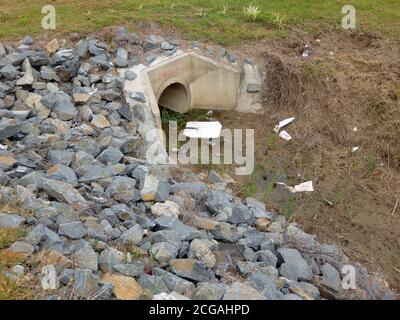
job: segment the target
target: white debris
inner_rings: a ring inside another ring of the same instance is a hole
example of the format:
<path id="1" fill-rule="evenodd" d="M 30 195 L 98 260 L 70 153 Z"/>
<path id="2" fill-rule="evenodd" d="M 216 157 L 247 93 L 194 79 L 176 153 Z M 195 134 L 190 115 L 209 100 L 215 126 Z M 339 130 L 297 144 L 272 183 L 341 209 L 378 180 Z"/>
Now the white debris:
<path id="1" fill-rule="evenodd" d="M 6 145 L 0 144 L 0 150 L 7 150 L 8 148 L 8 146 Z"/>
<path id="2" fill-rule="evenodd" d="M 288 141 L 292 140 L 292 138 L 288 132 L 284 130 L 279 133 L 279 137 L 280 137 L 285 140 Z"/>
<path id="3" fill-rule="evenodd" d="M 285 119 L 279 122 L 277 126 L 275 126 L 274 131 L 274 132 L 278 133 L 280 129 L 286 126 L 295 120 L 294 116 L 289 118 Z"/>
<path id="4" fill-rule="evenodd" d="M 353 153 L 359 150 L 361 148 L 358 146 L 356 146 L 352 148 L 352 153 Z"/>
<path id="5" fill-rule="evenodd" d="M 353 129 L 353 132 L 357 132 L 358 130 L 357 126 L 356 128 L 355 126 Z"/>
<path id="6" fill-rule="evenodd" d="M 174 291 L 170 292 L 172 293 L 168 293 L 162 292 L 159 294 L 153 296 L 153 300 L 190 300 L 190 299 Z"/>
<path id="7" fill-rule="evenodd" d="M 294 186 L 295 187 L 287 186 L 285 183 L 281 182 L 277 182 L 277 184 L 282 185 L 292 193 L 307 192 L 313 192 L 314 190 L 312 181 L 307 181 Z"/>
<path id="8" fill-rule="evenodd" d="M 183 135 L 190 138 L 204 138 L 208 139 L 217 138 L 219 137 L 221 133 L 222 125 L 219 121 L 203 122 L 198 122 L 194 121 L 196 122 L 189 122 L 186 124 L 186 128 L 184 130 Z"/>

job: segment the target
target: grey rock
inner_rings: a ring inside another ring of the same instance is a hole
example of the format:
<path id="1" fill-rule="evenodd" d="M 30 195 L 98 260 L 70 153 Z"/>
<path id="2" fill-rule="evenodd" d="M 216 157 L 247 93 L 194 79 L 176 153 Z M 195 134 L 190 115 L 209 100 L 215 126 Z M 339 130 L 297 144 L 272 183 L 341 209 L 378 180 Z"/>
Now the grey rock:
<path id="1" fill-rule="evenodd" d="M 119 162 L 123 156 L 123 154 L 118 148 L 110 146 L 102 152 L 101 152 L 97 158 L 100 161 L 105 164 L 112 163 L 110 164 L 114 164 L 119 163 Z"/>
<path id="2" fill-rule="evenodd" d="M 21 124 L 18 120 L 12 119 L 4 119 L 0 121 L 0 140 L 3 140 L 11 137 L 15 135 L 19 132 L 21 125 Z"/>
<path id="3" fill-rule="evenodd" d="M 301 288 L 302 289 L 312 297 L 313 299 L 318 300 L 320 299 L 320 293 L 318 289 L 318 288 L 311 284 L 306 282 L 300 282 L 295 284 L 296 286 Z"/>
<path id="4" fill-rule="evenodd" d="M 169 229 L 173 230 L 179 234 L 181 238 L 182 241 L 186 241 L 201 237 L 201 232 L 193 227 L 187 225 L 181 222 L 178 218 L 168 216 L 164 216 L 156 219 L 155 222 L 158 226 L 164 229 Z"/>
<path id="5" fill-rule="evenodd" d="M 96 278 L 91 271 L 92 270 L 82 269 L 76 269 L 75 271 L 74 282 L 74 293 L 80 298 L 87 298 L 97 287 L 97 280 Z"/>
<path id="6" fill-rule="evenodd" d="M 208 181 L 211 183 L 219 183 L 223 182 L 222 178 L 220 177 L 218 173 L 213 170 L 211 170 L 208 175 Z"/>
<path id="7" fill-rule="evenodd" d="M 284 235 L 285 240 L 290 244 L 295 244 L 309 250 L 315 249 L 318 245 L 318 243 L 315 239 L 316 237 L 312 235 L 308 234 L 301 230 L 295 225 L 297 224 L 289 224 L 285 230 Z"/>
<path id="8" fill-rule="evenodd" d="M 100 253 L 99 260 L 99 265 L 101 270 L 105 273 L 112 273 L 113 270 L 115 265 L 119 265 L 123 263 L 124 261 L 124 254 L 121 252 L 113 248 L 109 248 L 104 250 Z"/>
<path id="9" fill-rule="evenodd" d="M 275 267 L 277 263 L 278 259 L 271 251 L 267 250 L 261 250 L 255 253 L 255 261 L 258 262 L 262 262 L 267 264 L 268 265 Z"/>
<path id="10" fill-rule="evenodd" d="M 34 246 L 27 242 L 23 241 L 15 241 L 8 249 L 8 250 L 19 255 L 23 255 L 25 257 L 32 255 L 35 249 Z"/>
<path id="11" fill-rule="evenodd" d="M 50 93 L 46 95 L 41 99 L 41 103 L 46 107 L 54 111 L 57 116 L 57 118 L 61 120 L 66 121 L 70 120 L 77 116 L 78 112 L 73 103 L 71 97 L 62 92 L 57 92 L 55 93 Z"/>
<path id="12" fill-rule="evenodd" d="M 67 223 L 64 223 L 59 226 L 58 233 L 67 237 L 71 239 L 81 239 L 87 235 L 87 227 L 81 222 L 71 222 Z"/>
<path id="13" fill-rule="evenodd" d="M 29 45 L 33 44 L 33 39 L 29 36 L 28 35 L 26 36 L 22 39 L 22 43 L 25 45 Z"/>
<path id="14" fill-rule="evenodd" d="M 61 242 L 60 238 L 58 234 L 52 231 L 43 225 L 39 224 L 31 230 L 28 234 L 25 239 L 25 241 L 32 245 L 37 245 L 41 243 L 45 246 L 51 248 L 51 247 L 55 247 L 56 244 L 60 244 Z"/>
<path id="15" fill-rule="evenodd" d="M 0 59 L 6 56 L 6 54 L 7 54 L 5 49 L 1 42 L 0 43 Z"/>
<path id="16" fill-rule="evenodd" d="M 130 97 L 134 100 L 138 102 L 145 103 L 146 101 L 146 99 L 143 93 L 144 92 L 137 91 L 132 93 L 131 93 Z"/>
<path id="17" fill-rule="evenodd" d="M 253 273 L 250 274 L 247 279 L 255 284 L 256 288 L 262 293 L 267 300 L 279 300 L 280 296 L 278 290 L 275 285 L 275 280 L 273 277 L 269 277 L 265 275 L 262 271 L 258 270 Z"/>
<path id="18" fill-rule="evenodd" d="M 140 286 L 144 288 L 149 290 L 154 294 L 158 294 L 162 292 L 170 293 L 168 288 L 164 282 L 162 277 L 155 276 L 153 275 L 144 274 L 139 277 L 138 282 Z"/>
<path id="19" fill-rule="evenodd" d="M 0 227 L 3 228 L 15 228 L 19 227 L 24 223 L 26 219 L 25 218 L 18 215 L 13 214 L 1 213 L 0 211 Z"/>
<path id="20" fill-rule="evenodd" d="M 11 80 L 15 79 L 19 76 L 20 72 L 12 65 L 11 64 L 7 64 L 7 65 L 1 68 L 0 71 L 0 75 L 9 80 Z"/>
<path id="21" fill-rule="evenodd" d="M 139 200 L 139 194 L 136 188 L 136 180 L 125 176 L 115 176 L 107 188 L 106 191 L 107 196 L 112 197 L 117 200 L 124 200 L 128 202 L 131 201 L 135 201 Z"/>
<path id="22" fill-rule="evenodd" d="M 331 265 L 327 263 L 326 263 L 320 267 L 320 270 L 323 276 L 323 283 L 330 288 L 336 292 L 340 291 L 342 281 L 339 273 L 338 270 Z"/>
<path id="23" fill-rule="evenodd" d="M 281 248 L 277 250 L 279 254 L 283 261 L 283 262 L 279 269 L 281 275 L 291 280 L 302 281 L 310 281 L 313 275 L 311 267 L 307 263 L 302 257 L 298 250 L 294 249 L 286 248 Z"/>
<path id="24" fill-rule="evenodd" d="M 180 234 L 173 230 L 171 230 L 165 229 L 167 230 L 162 230 L 152 233 L 150 237 L 150 241 L 154 244 L 154 243 L 163 242 L 167 242 L 173 245 L 177 248 L 181 248 L 182 244 L 181 238 Z"/>
<path id="25" fill-rule="evenodd" d="M 229 286 L 225 293 L 223 297 L 223 300 L 265 300 L 265 297 L 259 293 L 256 289 L 246 284 L 238 282 L 236 282 Z"/>
<path id="26" fill-rule="evenodd" d="M 42 66 L 40 72 L 41 77 L 45 80 L 52 81 L 60 82 L 60 80 L 57 74 L 54 70 L 49 67 L 45 66 Z"/>
<path id="27" fill-rule="evenodd" d="M 222 283 L 203 282 L 198 284 L 196 291 L 195 291 L 193 296 L 193 300 L 221 300 L 225 293 L 227 288 L 227 285 Z"/>
<path id="28" fill-rule="evenodd" d="M 98 267 L 98 255 L 86 241 L 83 241 L 83 242 L 79 244 L 72 255 L 72 260 L 79 268 L 86 269 L 93 271 L 97 271 Z"/>
<path id="29" fill-rule="evenodd" d="M 78 180 L 73 170 L 67 166 L 60 164 L 54 166 L 49 169 L 46 175 L 46 178 L 66 182 L 70 184 L 75 188 L 78 184 Z"/>
<path id="30" fill-rule="evenodd" d="M 192 259 L 172 259 L 169 264 L 172 272 L 179 276 L 195 281 L 200 282 L 206 282 L 211 280 L 215 277 L 212 271 L 206 269 L 206 267 L 200 262 L 196 260 Z"/>
<path id="31" fill-rule="evenodd" d="M 58 275 L 58 278 L 61 284 L 66 285 L 68 285 L 73 279 L 75 275 L 75 269 L 62 269 Z"/>
<path id="32" fill-rule="evenodd" d="M 58 201 L 63 202 L 70 204 L 74 204 L 78 203 L 86 206 L 86 201 L 80 193 L 70 184 L 65 182 L 44 178 L 42 180 L 42 187 L 45 192 L 51 196 L 57 199 Z"/>
<path id="33" fill-rule="evenodd" d="M 144 273 L 144 264 L 140 262 L 132 262 L 134 263 L 124 264 L 115 264 L 113 267 L 114 270 L 122 274 L 127 276 L 134 277 L 138 276 Z"/>
<path id="34" fill-rule="evenodd" d="M 49 161 L 55 164 L 59 164 L 67 166 L 69 166 L 72 161 L 73 156 L 74 152 L 70 150 L 49 150 L 47 157 Z"/>
<path id="35" fill-rule="evenodd" d="M 301 297 L 295 294 L 291 293 L 287 294 L 286 294 L 281 297 L 281 300 L 304 300 Z"/>
<path id="36" fill-rule="evenodd" d="M 137 74 L 134 72 L 130 70 L 126 70 L 128 71 L 125 71 L 125 79 L 129 80 L 130 81 L 131 81 L 137 78 Z"/>
<path id="37" fill-rule="evenodd" d="M 161 265 L 167 265 L 169 261 L 177 257 L 178 253 L 178 248 L 172 244 L 167 242 L 158 242 L 154 244 L 153 244 L 149 250 L 149 252 L 160 264 Z"/>
<path id="38" fill-rule="evenodd" d="M 120 239 L 122 243 L 129 245 L 137 245 L 142 241 L 144 232 L 142 227 L 138 224 L 135 225 L 125 232 L 123 233 Z"/>
<path id="39" fill-rule="evenodd" d="M 208 268 L 212 268 L 216 265 L 216 260 L 215 256 L 205 241 L 201 239 L 195 239 L 191 242 L 188 257 L 191 258 L 195 258 L 199 260 Z"/>
<path id="40" fill-rule="evenodd" d="M 34 81 L 33 72 L 29 59 L 25 59 L 22 66 L 24 73 L 23 77 L 17 80 L 16 85 L 21 86 L 32 85 Z"/>
<path id="41" fill-rule="evenodd" d="M 226 208 L 231 208 L 233 209 L 236 205 L 233 196 L 225 192 L 221 191 L 210 191 L 207 195 L 204 203 L 207 209 L 213 214 L 218 214 L 218 213 Z"/>
<path id="42" fill-rule="evenodd" d="M 180 277 L 176 275 L 159 268 L 155 267 L 157 268 L 153 268 L 153 274 L 162 278 L 169 290 L 177 292 L 184 295 L 189 294 L 195 289 L 195 285 L 191 282 Z"/>
<path id="43" fill-rule="evenodd" d="M 167 41 L 162 41 L 160 45 L 161 49 L 164 50 L 168 51 L 171 50 L 175 49 L 175 46 L 171 44 Z"/>

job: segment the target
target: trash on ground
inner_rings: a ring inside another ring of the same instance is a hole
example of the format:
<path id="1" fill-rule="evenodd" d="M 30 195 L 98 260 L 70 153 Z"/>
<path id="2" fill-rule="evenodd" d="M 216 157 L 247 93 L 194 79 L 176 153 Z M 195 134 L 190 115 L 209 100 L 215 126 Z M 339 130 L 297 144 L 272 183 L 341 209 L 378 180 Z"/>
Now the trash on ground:
<path id="1" fill-rule="evenodd" d="M 285 119 L 279 122 L 277 126 L 275 126 L 274 130 L 277 134 L 278 133 L 280 129 L 286 126 L 295 120 L 294 116 L 289 118 Z"/>
<path id="2" fill-rule="evenodd" d="M 305 45 L 302 55 L 302 57 L 309 57 L 311 53 L 311 46 L 309 45 Z"/>
<path id="3" fill-rule="evenodd" d="M 0 150 L 7 150 L 8 148 L 8 146 L 6 145 L 0 144 Z"/>
<path id="4" fill-rule="evenodd" d="M 353 153 L 359 150 L 361 148 L 358 146 L 356 146 L 352 148 L 352 153 Z"/>
<path id="5" fill-rule="evenodd" d="M 194 121 L 196 122 L 187 122 L 186 127 L 184 130 L 183 135 L 190 138 L 206 138 L 210 139 L 215 138 L 219 138 L 219 137 L 221 133 L 222 125 L 219 121 L 203 122 L 198 122 Z"/>
<path id="6" fill-rule="evenodd" d="M 307 192 L 313 192 L 314 190 L 312 181 L 307 181 L 294 186 L 294 187 L 289 186 L 282 182 L 277 182 L 277 184 L 282 185 L 292 193 Z"/>
<path id="7" fill-rule="evenodd" d="M 284 130 L 279 133 L 279 137 L 287 141 L 293 140 L 292 139 L 292 138 L 288 132 Z"/>

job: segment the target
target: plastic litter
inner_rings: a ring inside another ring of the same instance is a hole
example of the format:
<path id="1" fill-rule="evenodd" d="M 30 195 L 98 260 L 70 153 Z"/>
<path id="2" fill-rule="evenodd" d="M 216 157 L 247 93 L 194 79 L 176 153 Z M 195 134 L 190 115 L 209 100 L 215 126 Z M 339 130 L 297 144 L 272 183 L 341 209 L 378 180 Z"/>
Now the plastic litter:
<path id="1" fill-rule="evenodd" d="M 312 181 L 307 181 L 294 186 L 294 187 L 286 185 L 285 183 L 281 182 L 277 182 L 277 184 L 282 185 L 292 193 L 307 192 L 313 192 L 314 190 Z"/>
<path id="2" fill-rule="evenodd" d="M 356 146 L 352 148 L 352 153 L 353 153 L 359 150 L 361 148 L 358 146 Z"/>
<path id="3" fill-rule="evenodd" d="M 278 133 L 280 129 L 286 126 L 295 120 L 294 116 L 289 118 L 285 119 L 279 122 L 277 126 L 275 126 L 274 130 L 277 134 Z"/>
<path id="4" fill-rule="evenodd" d="M 218 121 L 212 121 L 210 122 L 187 122 L 186 127 L 183 132 L 183 135 L 190 138 L 213 139 L 220 137 L 222 126 L 222 124 Z"/>
<path id="5" fill-rule="evenodd" d="M 284 130 L 279 133 L 279 137 L 287 141 L 293 140 L 292 139 L 292 138 L 288 132 Z"/>

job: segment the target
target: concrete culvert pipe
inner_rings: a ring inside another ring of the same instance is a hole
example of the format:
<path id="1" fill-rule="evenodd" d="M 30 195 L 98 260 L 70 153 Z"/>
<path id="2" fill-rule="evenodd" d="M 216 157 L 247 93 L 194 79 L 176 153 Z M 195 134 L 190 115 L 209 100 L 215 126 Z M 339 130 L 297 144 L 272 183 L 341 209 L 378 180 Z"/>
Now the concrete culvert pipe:
<path id="1" fill-rule="evenodd" d="M 189 110 L 189 97 L 185 86 L 179 83 L 173 83 L 165 88 L 159 98 L 158 105 L 172 110 L 176 112 L 183 113 Z"/>

